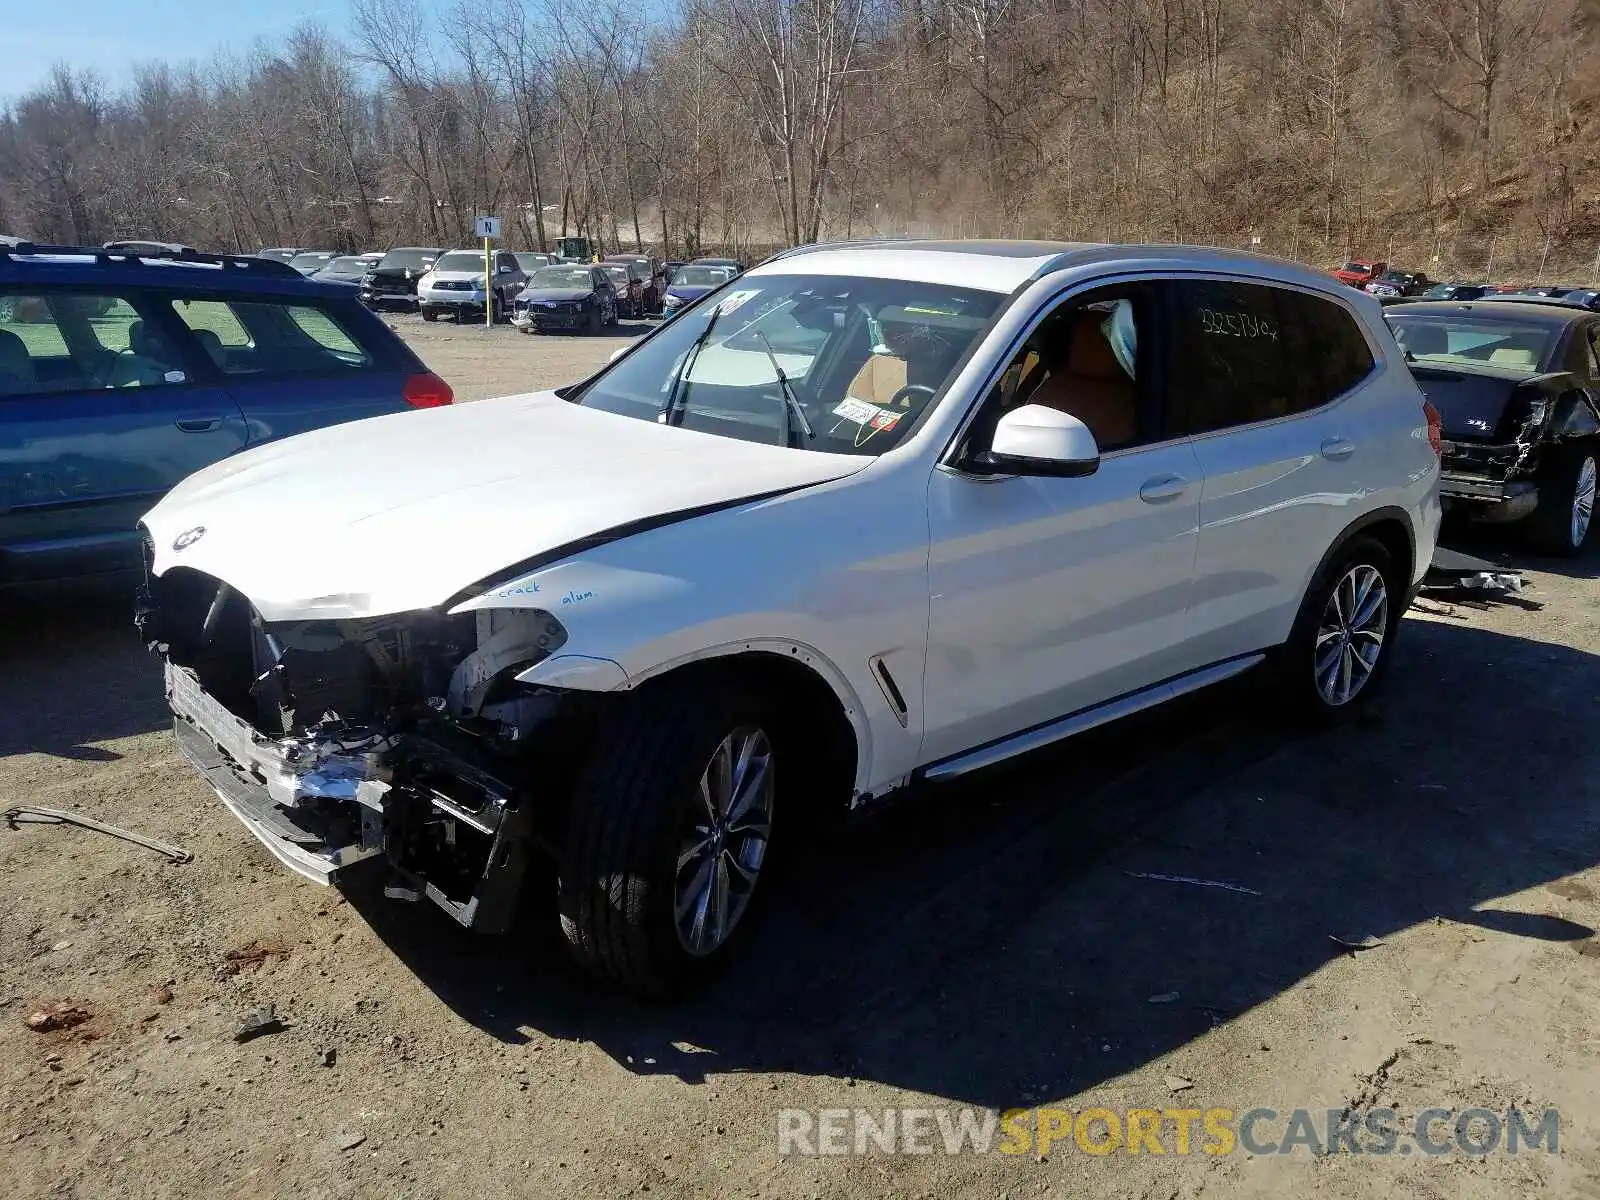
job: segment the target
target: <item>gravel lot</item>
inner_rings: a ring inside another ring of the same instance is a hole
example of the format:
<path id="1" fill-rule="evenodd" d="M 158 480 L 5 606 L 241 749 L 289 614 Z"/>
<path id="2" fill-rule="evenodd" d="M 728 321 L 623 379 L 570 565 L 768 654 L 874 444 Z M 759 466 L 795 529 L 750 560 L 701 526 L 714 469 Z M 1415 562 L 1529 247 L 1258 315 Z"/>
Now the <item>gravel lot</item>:
<path id="1" fill-rule="evenodd" d="M 707 994 L 678 1008 L 639 1007 L 592 988 L 569 971 L 548 928 L 499 941 L 466 938 L 434 910 L 317 888 L 278 868 L 176 756 L 153 663 L 136 644 L 118 595 L 7 603 L 0 626 L 0 798 L 70 808 L 189 847 L 189 865 L 75 827 L 0 828 L 0 1189 L 8 1197 L 861 1196 L 1369 1197 L 1600 1196 L 1600 887 L 1599 616 L 1593 560 L 1574 568 L 1533 562 L 1526 600 L 1487 606 L 1429 600 L 1407 620 L 1385 707 L 1368 724 L 1312 735 L 1281 730 L 1247 681 L 945 793 L 926 795 L 850 832 L 787 884 L 750 956 Z M 776 1153 L 781 1108 L 1176 1106 L 1204 1108 L 1397 1108 L 1403 1123 L 1425 1108 L 1560 1109 L 1560 1153 L 1511 1156 L 1084 1154 L 1068 1139 L 1049 1153 L 811 1157 Z M 392 319 L 463 400 L 569 382 L 604 360 L 619 338 L 545 338 Z M 24 1018 L 61 1001 L 92 1014 L 74 1029 L 39 1034 Z M 237 1045 L 242 1020 L 272 1003 L 283 1031 Z M 1341 951 L 1331 934 L 1383 939 L 1360 953 Z M 1155 874 L 1229 882 L 1243 892 L 1146 877 Z"/>

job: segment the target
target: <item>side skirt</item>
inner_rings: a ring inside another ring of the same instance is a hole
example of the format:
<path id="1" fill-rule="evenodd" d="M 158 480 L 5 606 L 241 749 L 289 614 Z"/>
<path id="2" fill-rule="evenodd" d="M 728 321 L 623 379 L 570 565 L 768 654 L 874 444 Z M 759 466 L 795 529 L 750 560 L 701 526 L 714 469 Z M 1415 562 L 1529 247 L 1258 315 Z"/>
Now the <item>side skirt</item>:
<path id="1" fill-rule="evenodd" d="M 1264 652 L 1256 652 L 1223 661 L 1128 694 L 928 765 L 916 772 L 915 778 L 931 782 L 948 782 L 1201 689 L 1234 677 L 1263 662 L 1266 656 Z"/>

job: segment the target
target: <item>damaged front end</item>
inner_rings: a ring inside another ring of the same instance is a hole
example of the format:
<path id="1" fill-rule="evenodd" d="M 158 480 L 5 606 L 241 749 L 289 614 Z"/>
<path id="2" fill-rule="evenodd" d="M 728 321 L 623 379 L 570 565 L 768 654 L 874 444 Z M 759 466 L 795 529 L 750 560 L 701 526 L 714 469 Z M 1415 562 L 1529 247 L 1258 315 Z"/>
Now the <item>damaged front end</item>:
<path id="1" fill-rule="evenodd" d="M 496 932 L 509 925 L 531 852 L 554 836 L 592 698 L 518 682 L 515 677 L 554 653 L 567 639 L 561 623 L 544 611 L 491 609 L 451 616 L 435 609 L 359 620 L 264 621 L 246 597 L 211 576 L 181 568 L 147 579 L 137 620 L 147 644 L 164 658 L 166 690 L 181 751 L 235 814 L 283 864 L 323 884 L 358 862 L 383 858 L 392 873 L 385 893 L 401 899 L 430 898 L 464 926 Z"/>

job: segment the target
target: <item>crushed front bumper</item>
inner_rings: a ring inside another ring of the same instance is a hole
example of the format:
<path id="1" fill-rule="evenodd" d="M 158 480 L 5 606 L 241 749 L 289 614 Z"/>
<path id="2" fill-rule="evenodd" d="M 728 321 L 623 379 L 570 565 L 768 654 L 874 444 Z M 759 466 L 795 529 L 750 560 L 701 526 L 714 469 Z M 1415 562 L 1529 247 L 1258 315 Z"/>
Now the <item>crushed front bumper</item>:
<path id="1" fill-rule="evenodd" d="M 323 774 L 298 769 L 285 744 L 266 738 L 206 693 L 192 670 L 169 662 L 165 666 L 166 697 L 174 715 L 174 726 L 181 755 L 204 776 L 233 814 L 286 866 L 313 881 L 328 885 L 340 870 L 383 853 L 383 796 L 390 788 L 373 770 L 369 776 L 353 763 Z M 342 798 L 357 802 L 355 808 L 331 818 L 315 801 L 338 803 Z"/>
<path id="2" fill-rule="evenodd" d="M 514 803 L 509 787 L 437 744 L 361 736 L 344 743 L 266 737 L 207 693 L 191 669 L 168 662 L 165 666 L 166 689 L 180 753 L 211 785 L 226 806 L 280 863 L 308 879 L 328 886 L 353 865 L 382 856 L 400 883 L 390 894 L 431 900 L 464 927 L 496 933 L 510 926 L 533 844 L 530 805 Z M 422 876 L 415 847 L 442 837 L 469 862 L 482 864 L 439 881 Z"/>

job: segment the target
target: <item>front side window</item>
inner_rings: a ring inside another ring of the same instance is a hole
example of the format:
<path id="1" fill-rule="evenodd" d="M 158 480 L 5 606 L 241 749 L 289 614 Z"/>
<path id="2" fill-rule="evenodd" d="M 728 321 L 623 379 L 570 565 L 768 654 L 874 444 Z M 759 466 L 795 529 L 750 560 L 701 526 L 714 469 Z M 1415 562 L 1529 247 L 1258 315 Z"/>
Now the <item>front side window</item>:
<path id="1" fill-rule="evenodd" d="M 868 278 L 784 275 L 741 279 L 742 285 L 672 321 L 573 396 L 574 402 L 612 412 L 741 439 L 836 453 L 877 455 L 903 439 L 980 340 L 1004 297 L 1000 294 L 936 284 Z"/>
<path id="2" fill-rule="evenodd" d="M 1371 373 L 1376 363 L 1355 316 L 1333 301 L 1285 287 L 1228 281 L 1196 280 L 1173 284 L 1174 408 L 1179 433 L 1198 434 L 1299 414 L 1332 402 Z"/>
<path id="3" fill-rule="evenodd" d="M 373 360 L 332 307 L 288 302 L 180 298 L 172 300 L 173 309 L 195 336 L 205 353 L 219 369 L 229 376 L 335 375 L 372 366 Z"/>
<path id="4" fill-rule="evenodd" d="M 1001 374 L 967 436 L 970 450 L 988 449 L 997 421 L 1006 412 L 1024 405 L 1043 405 L 1075 416 L 1087 426 L 1103 453 L 1160 440 L 1164 437 L 1152 367 L 1158 340 L 1156 333 L 1157 292 L 1150 283 L 1133 283 L 1101 288 L 1069 298 L 1042 319 Z"/>
<path id="5" fill-rule="evenodd" d="M 78 292 L 29 292 L 20 290 L 0 293 L 0 398 L 88 390 L 156 387 L 188 382 L 181 355 L 162 331 L 147 320 L 126 297 Z"/>

